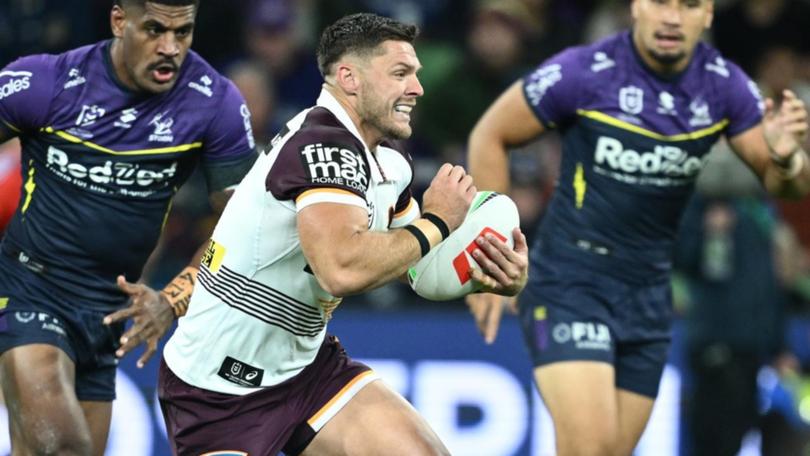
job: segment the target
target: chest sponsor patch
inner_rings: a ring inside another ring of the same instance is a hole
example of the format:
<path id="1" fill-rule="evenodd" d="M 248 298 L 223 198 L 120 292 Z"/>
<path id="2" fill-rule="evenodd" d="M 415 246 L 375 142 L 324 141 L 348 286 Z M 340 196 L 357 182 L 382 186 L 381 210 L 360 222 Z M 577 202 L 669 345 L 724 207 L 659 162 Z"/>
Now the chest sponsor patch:
<path id="1" fill-rule="evenodd" d="M 341 187 L 357 192 L 366 193 L 369 183 L 369 170 L 361 152 L 336 144 L 327 144 L 317 143 L 306 145 L 300 149 L 300 155 L 305 172 L 312 183 L 318 185 L 325 185 Z"/>
<path id="2" fill-rule="evenodd" d="M 217 375 L 230 382 L 243 386 L 252 387 L 260 387 L 263 376 L 263 370 L 252 366 L 228 356 L 226 356 L 219 370 Z"/>

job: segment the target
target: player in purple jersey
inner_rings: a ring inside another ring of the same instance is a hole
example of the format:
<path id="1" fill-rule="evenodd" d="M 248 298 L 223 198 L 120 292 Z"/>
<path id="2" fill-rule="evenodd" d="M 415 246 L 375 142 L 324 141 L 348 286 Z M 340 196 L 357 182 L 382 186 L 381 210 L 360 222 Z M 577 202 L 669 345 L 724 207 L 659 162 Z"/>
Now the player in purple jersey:
<path id="1" fill-rule="evenodd" d="M 669 280 L 673 243 L 681 214 L 709 149 L 723 134 L 742 160 L 756 172 L 771 195 L 798 198 L 810 191 L 810 167 L 801 145 L 808 131 L 807 110 L 792 92 L 784 91 L 779 108 L 772 100 L 762 100 L 754 83 L 737 67 L 699 39 L 712 22 L 714 4 L 709 0 L 632 0 L 633 29 L 594 44 L 566 49 L 514 84 L 485 112 L 470 135 L 469 166 L 477 184 L 485 190 L 509 191 L 508 148 L 530 141 L 548 129 L 558 128 L 564 141 L 558 184 L 532 250 L 529 283 L 518 299 L 522 327 L 535 365 L 534 378 L 554 422 L 558 455 L 631 455 L 652 411 L 669 344 L 672 313 Z M 468 297 L 468 304 L 487 342 L 495 339 L 502 308 L 501 298 L 480 295 Z"/>
<path id="2" fill-rule="evenodd" d="M 58 55 L 23 56 L 0 71 L 0 143 L 16 136 L 22 141 L 22 196 L 17 210 L 3 238 L 0 273 L 0 381 L 9 412 L 13 454 L 102 455 L 105 449 L 115 391 L 116 360 L 143 342 L 147 347 L 137 364 L 143 366 L 176 316 L 184 314 L 196 276 L 197 266 L 189 266 L 160 293 L 138 282 L 143 266 L 159 238 L 174 195 L 199 162 L 202 166 L 215 211 L 222 208 L 233 186 L 238 183 L 256 159 L 248 109 L 236 88 L 190 49 L 198 4 L 196 0 L 115 0 L 110 16 L 113 38 Z M 124 332 L 126 319 L 134 323 Z"/>

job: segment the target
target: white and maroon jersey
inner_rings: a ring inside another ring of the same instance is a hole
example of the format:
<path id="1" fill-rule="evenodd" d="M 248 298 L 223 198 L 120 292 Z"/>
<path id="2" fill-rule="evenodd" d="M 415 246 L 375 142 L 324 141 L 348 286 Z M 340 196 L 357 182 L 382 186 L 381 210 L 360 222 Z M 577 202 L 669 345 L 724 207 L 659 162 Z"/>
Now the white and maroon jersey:
<path id="1" fill-rule="evenodd" d="M 322 289 L 309 267 L 301 249 L 296 223 L 296 212 L 310 205 L 326 202 L 357 206 L 367 210 L 369 230 L 382 231 L 406 225 L 419 216 L 419 209 L 410 190 L 413 172 L 410 158 L 385 142 L 371 151 L 365 144 L 348 114 L 328 91 L 323 90 L 316 105 L 296 115 L 272 142 L 272 148 L 260 157 L 232 196 L 213 234 L 210 246 L 204 257 L 187 315 L 180 319 L 178 328 L 166 345 L 164 357 L 171 370 L 186 383 L 212 391 L 241 395 L 285 381 L 300 372 L 313 361 L 326 333 L 327 321 L 340 300 Z"/>

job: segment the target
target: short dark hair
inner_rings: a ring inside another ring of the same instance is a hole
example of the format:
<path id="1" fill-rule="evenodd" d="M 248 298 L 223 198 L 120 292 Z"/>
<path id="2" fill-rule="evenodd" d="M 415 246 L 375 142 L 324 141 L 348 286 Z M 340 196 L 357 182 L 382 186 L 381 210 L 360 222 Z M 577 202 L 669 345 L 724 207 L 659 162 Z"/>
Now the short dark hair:
<path id="1" fill-rule="evenodd" d="M 411 44 L 420 32 L 415 25 L 405 24 L 393 19 L 370 13 L 357 13 L 350 15 L 344 16 L 326 28 L 322 33 L 317 50 L 317 61 L 319 70 L 324 77 L 330 73 L 332 65 L 344 55 L 348 53 L 356 53 L 363 54 L 372 52 L 383 42 L 388 40 L 405 41 Z"/>
<path id="2" fill-rule="evenodd" d="M 192 5 L 199 6 L 199 0 L 113 0 L 113 4 L 120 7 L 125 7 L 129 5 L 137 5 L 143 7 L 147 3 L 154 3 L 171 6 L 185 6 Z"/>

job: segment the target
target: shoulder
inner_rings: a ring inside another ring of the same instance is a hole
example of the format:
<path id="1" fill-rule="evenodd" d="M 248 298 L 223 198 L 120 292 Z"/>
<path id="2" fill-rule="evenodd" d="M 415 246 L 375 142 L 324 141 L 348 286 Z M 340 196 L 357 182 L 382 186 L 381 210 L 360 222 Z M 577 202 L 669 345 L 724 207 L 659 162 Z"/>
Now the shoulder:
<path id="1" fill-rule="evenodd" d="M 234 96 L 234 94 L 239 94 L 238 90 L 232 82 L 220 73 L 198 54 L 192 50 L 190 50 L 183 65 L 182 75 L 178 83 L 179 89 L 187 93 L 183 94 L 199 103 L 220 103 Z M 239 97 L 241 102 L 241 94 Z"/>
<path id="2" fill-rule="evenodd" d="M 360 140 L 351 133 L 338 119 L 332 112 L 325 108 L 321 107 L 314 107 L 307 112 L 300 127 L 285 145 L 285 147 L 315 144 L 330 145 L 337 145 L 359 151 L 363 151 L 364 147 Z"/>

